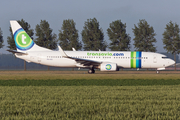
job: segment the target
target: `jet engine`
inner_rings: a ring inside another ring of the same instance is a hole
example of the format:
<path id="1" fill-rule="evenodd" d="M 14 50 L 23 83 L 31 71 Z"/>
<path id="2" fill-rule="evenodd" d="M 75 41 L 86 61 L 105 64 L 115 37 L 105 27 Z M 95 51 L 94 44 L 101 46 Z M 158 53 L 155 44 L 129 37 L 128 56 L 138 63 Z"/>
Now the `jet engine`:
<path id="1" fill-rule="evenodd" d="M 116 63 L 102 63 L 102 65 L 101 63 L 99 67 L 101 71 L 117 71 L 118 70 L 117 65 Z"/>

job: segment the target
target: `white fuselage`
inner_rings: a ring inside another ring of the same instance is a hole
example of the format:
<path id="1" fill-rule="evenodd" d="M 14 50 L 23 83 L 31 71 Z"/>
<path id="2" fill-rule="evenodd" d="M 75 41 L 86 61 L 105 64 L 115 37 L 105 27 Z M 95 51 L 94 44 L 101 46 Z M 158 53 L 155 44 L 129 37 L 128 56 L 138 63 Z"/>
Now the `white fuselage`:
<path id="1" fill-rule="evenodd" d="M 165 55 L 157 53 L 147 52 L 141 52 L 141 56 L 137 56 L 137 55 L 132 56 L 132 52 L 130 51 L 65 51 L 65 53 L 69 56 L 74 58 L 78 58 L 88 60 L 96 61 L 104 63 L 116 63 L 119 68 L 164 68 L 173 64 L 174 64 L 174 61 L 166 57 Z M 26 60 L 28 62 L 32 62 L 40 64 L 49 66 L 62 67 L 80 67 L 77 62 L 73 59 L 66 58 L 62 57 L 61 53 L 58 51 L 29 51 L 27 55 L 24 55 L 16 53 L 16 57 Z M 85 66 L 83 67 L 87 67 L 89 66 Z"/>

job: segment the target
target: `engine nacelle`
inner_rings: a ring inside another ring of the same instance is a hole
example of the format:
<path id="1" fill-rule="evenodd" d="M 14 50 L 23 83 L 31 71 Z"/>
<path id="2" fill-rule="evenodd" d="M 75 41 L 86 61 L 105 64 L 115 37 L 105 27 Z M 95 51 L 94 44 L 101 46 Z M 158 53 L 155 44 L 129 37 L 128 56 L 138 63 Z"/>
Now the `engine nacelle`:
<path id="1" fill-rule="evenodd" d="M 117 71 L 117 64 L 115 63 L 102 63 L 100 66 L 100 70 L 103 71 Z"/>

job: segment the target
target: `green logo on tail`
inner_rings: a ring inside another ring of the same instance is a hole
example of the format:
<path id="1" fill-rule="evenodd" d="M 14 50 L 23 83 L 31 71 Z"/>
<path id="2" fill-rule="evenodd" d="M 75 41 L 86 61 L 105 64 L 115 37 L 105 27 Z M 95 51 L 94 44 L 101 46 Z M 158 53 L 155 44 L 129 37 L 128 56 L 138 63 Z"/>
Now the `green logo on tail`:
<path id="1" fill-rule="evenodd" d="M 14 36 L 16 47 L 20 50 L 27 50 L 33 47 L 34 43 L 32 40 L 25 31 L 21 28 L 19 29 L 15 32 Z"/>

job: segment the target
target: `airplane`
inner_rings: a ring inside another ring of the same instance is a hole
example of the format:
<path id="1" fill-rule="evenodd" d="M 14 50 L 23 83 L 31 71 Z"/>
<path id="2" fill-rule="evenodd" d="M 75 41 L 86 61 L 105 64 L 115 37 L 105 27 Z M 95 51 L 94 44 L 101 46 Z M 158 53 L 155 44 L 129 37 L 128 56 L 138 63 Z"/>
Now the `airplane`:
<path id="1" fill-rule="evenodd" d="M 44 65 L 58 67 L 82 68 L 84 68 L 89 69 L 87 73 L 95 73 L 95 69 L 100 69 L 100 71 L 118 71 L 120 67 L 121 68 L 134 68 L 138 69 L 145 68 L 156 68 L 158 74 L 159 69 L 160 70 L 164 70 L 166 66 L 167 67 L 173 65 L 175 62 L 171 59 L 164 55 L 159 53 L 148 52 L 136 51 L 82 51 L 76 51 L 74 48 L 73 51 L 65 51 L 59 46 L 58 45 L 59 50 L 58 51 L 54 51 L 46 48 L 41 47 L 35 44 L 35 43 L 28 35 L 24 30 L 19 24 L 16 20 L 11 20 L 10 23 L 16 46 L 17 50 L 18 51 L 12 50 L 6 50 L 13 53 L 14 53 L 16 57 L 24 60 L 28 62 L 32 62 Z"/>

